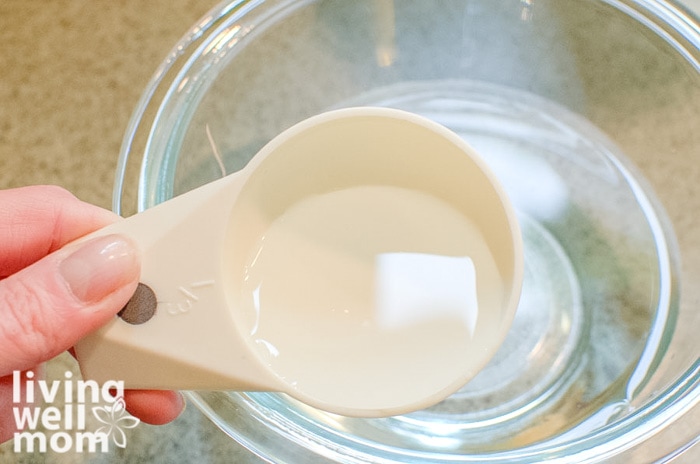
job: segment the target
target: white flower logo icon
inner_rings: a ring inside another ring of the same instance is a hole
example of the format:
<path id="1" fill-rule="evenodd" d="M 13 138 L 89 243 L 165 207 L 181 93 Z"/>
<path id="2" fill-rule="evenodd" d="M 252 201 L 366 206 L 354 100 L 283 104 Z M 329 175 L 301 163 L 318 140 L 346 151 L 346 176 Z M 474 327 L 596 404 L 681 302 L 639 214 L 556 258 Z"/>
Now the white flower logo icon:
<path id="1" fill-rule="evenodd" d="M 97 420 L 104 424 L 94 433 L 107 435 L 107 437 L 112 436 L 112 439 L 116 446 L 122 448 L 126 448 L 126 435 L 123 429 L 130 429 L 135 427 L 140 423 L 139 419 L 132 416 L 126 411 L 123 397 L 119 397 L 110 407 L 109 405 L 98 407 L 93 407 L 92 411 Z"/>

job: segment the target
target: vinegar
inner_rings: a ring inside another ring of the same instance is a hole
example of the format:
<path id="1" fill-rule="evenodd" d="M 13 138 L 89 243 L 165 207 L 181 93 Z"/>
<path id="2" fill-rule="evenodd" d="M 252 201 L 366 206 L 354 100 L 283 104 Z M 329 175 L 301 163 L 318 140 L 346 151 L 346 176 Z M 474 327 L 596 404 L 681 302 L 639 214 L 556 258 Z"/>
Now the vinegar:
<path id="1" fill-rule="evenodd" d="M 475 375 L 495 352 L 502 337 L 504 284 L 481 231 L 459 210 L 446 202 L 426 193 L 392 186 L 358 186 L 306 198 L 291 207 L 270 224 L 247 263 L 243 291 L 243 309 L 251 322 L 250 333 L 262 358 L 284 382 L 300 393 L 329 404 L 352 407 L 357 403 L 397 404 L 420 395 L 429 398 L 457 390 L 468 378 L 455 379 L 455 370 Z"/>

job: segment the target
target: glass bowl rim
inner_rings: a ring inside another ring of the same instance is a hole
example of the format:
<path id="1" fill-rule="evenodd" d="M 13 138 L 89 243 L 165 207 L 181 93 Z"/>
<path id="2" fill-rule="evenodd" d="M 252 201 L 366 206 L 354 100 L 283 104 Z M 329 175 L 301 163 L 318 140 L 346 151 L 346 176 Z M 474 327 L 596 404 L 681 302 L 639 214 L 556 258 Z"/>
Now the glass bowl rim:
<path id="1" fill-rule="evenodd" d="M 200 50 L 233 18 L 240 18 L 267 1 L 265 0 L 224 0 L 209 11 L 179 40 L 151 78 L 133 112 L 124 135 L 117 163 L 113 193 L 112 209 L 119 214 L 125 214 L 124 194 L 128 191 L 127 180 L 130 166 L 138 165 L 138 211 L 154 205 L 157 201 L 145 195 L 143 186 L 150 182 L 140 167 L 149 156 L 148 145 L 159 120 L 160 109 L 167 100 L 173 97 L 172 89 L 198 58 Z M 566 459 L 577 458 L 583 461 L 605 459 L 638 445 L 696 407 L 700 407 L 700 357 L 693 365 L 654 399 L 620 420 L 597 430 L 593 433 L 556 444 L 555 449 L 567 449 Z M 656 0 L 600 0 L 604 3 L 612 4 L 665 38 L 700 74 L 700 24 L 696 15 L 676 1 Z M 217 419 L 216 414 L 197 393 L 189 392 L 188 396 L 216 425 L 256 454 L 265 456 L 265 449 L 239 433 L 234 433 Z M 535 446 L 524 447 L 520 459 L 553 457 L 551 449 Z M 491 458 L 480 456 L 480 462 L 494 462 L 505 454 L 500 452 Z M 309 3 L 309 0 L 279 0 L 283 5 Z M 454 462 L 463 456 L 430 455 Z M 139 137 L 146 140 L 144 150 L 135 149 Z M 268 429 L 288 439 L 289 435 L 274 430 L 266 423 Z M 636 427 L 641 423 L 646 425 L 642 428 Z M 509 451 L 510 457 L 518 458 Z"/>

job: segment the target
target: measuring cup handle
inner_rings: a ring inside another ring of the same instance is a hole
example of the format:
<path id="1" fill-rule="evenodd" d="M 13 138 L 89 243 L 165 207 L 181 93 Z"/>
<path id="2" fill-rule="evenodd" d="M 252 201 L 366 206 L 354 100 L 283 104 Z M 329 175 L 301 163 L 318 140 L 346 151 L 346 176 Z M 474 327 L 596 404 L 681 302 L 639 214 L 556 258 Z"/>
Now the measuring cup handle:
<path id="1" fill-rule="evenodd" d="M 241 179 L 235 174 L 194 190 L 109 226 L 85 238 L 116 233 L 128 235 L 140 248 L 142 261 L 141 284 L 130 302 L 111 323 L 80 341 L 74 349 L 84 378 L 104 382 L 110 380 L 123 381 L 126 388 L 151 389 L 275 390 L 276 378 L 262 365 L 237 326 L 235 314 L 231 309 L 227 292 L 225 252 L 230 213 L 241 186 Z"/>

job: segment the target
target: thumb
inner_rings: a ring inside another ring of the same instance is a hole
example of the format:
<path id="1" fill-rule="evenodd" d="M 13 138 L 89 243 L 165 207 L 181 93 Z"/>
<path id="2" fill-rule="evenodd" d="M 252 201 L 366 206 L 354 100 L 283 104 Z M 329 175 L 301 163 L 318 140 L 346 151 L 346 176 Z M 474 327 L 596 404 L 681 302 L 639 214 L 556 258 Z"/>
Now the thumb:
<path id="1" fill-rule="evenodd" d="M 8 374 L 15 370 L 25 370 L 50 359 L 71 347 L 81 338 L 108 322 L 126 303 L 136 289 L 140 271 L 138 253 L 134 244 L 126 238 L 116 234 L 92 239 L 82 243 L 69 245 L 0 281 L 0 377 Z"/>

